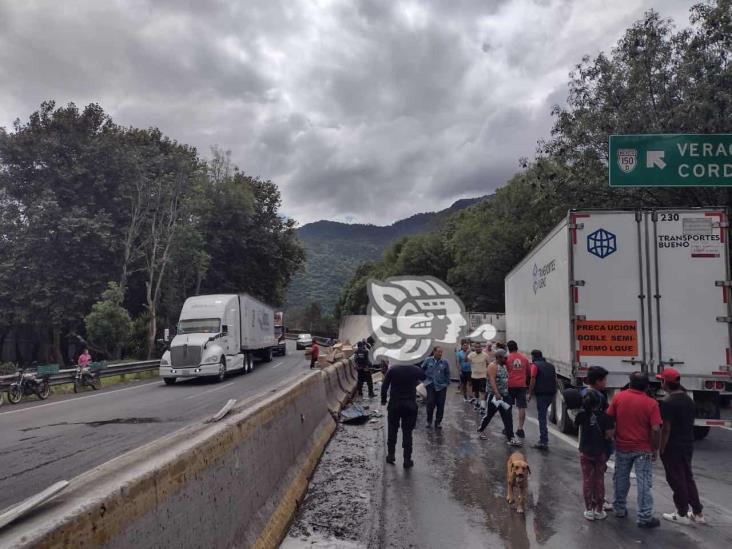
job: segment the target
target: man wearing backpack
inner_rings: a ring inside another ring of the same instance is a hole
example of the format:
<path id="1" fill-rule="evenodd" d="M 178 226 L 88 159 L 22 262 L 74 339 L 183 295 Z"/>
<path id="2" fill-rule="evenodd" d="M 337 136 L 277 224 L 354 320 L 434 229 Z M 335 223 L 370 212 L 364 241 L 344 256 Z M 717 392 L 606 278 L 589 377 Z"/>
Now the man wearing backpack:
<path id="1" fill-rule="evenodd" d="M 530 369 L 531 377 L 528 394 L 528 400 L 531 400 L 531 395 L 535 395 L 540 435 L 539 443 L 533 446 L 534 448 L 545 451 L 549 449 L 548 444 L 548 439 L 547 416 L 548 408 L 553 401 L 557 390 L 557 384 L 555 367 L 544 359 L 542 351 L 538 350 L 531 350 L 532 363 Z"/>
<path id="2" fill-rule="evenodd" d="M 369 358 L 369 352 L 364 341 L 359 341 L 357 345 L 357 349 L 354 355 L 354 359 L 358 375 L 357 389 L 359 396 L 363 396 L 363 383 L 366 382 L 369 392 L 369 398 L 374 397 L 373 384 L 371 368 L 371 364 Z"/>

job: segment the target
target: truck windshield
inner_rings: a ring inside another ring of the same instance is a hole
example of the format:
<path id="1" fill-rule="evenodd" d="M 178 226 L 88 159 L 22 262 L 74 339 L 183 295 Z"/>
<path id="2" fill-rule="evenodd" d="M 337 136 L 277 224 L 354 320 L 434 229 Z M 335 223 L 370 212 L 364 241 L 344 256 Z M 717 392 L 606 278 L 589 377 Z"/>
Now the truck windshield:
<path id="1" fill-rule="evenodd" d="M 186 320 L 180 320 L 178 326 L 177 334 L 209 333 L 220 333 L 220 319 L 188 319 Z"/>

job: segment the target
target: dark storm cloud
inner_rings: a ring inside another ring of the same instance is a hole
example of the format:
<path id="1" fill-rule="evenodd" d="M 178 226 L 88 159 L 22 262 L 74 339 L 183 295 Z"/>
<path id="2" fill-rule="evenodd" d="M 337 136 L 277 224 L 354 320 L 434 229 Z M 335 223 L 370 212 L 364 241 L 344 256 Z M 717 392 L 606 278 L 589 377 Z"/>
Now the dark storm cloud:
<path id="1" fill-rule="evenodd" d="M 197 146 L 205 155 L 213 144 L 232 151 L 233 160 L 248 173 L 275 180 L 283 191 L 284 211 L 302 222 L 325 218 L 384 223 L 422 211 L 442 208 L 457 198 L 488 193 L 504 183 L 518 169 L 518 157 L 533 156 L 537 140 L 549 136 L 551 105 L 564 101 L 568 71 L 584 55 L 609 49 L 628 25 L 652 5 L 650 0 L 439 0 L 324 0 L 210 1 L 187 0 L 45 1 L 20 2 L 0 0 L 0 125 L 9 126 L 16 117 L 26 118 L 44 99 L 78 103 L 99 102 L 121 125 L 157 126 L 173 138 Z M 691 0 L 668 0 L 661 11 L 683 25 Z"/>

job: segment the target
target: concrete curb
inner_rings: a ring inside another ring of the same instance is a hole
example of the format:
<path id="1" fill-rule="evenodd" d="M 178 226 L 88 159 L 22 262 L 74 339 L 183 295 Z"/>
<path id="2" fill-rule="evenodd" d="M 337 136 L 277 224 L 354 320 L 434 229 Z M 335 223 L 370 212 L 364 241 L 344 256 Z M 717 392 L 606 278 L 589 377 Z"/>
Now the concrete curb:
<path id="1" fill-rule="evenodd" d="M 74 479 L 66 492 L 28 518 L 0 533 L 1 547 L 229 547 L 277 547 L 285 534 L 299 502 L 306 492 L 309 479 L 336 425 L 331 415 L 331 403 L 339 408 L 356 386 L 348 383 L 345 390 L 333 381 L 350 366 L 342 361 L 332 367 L 333 372 L 311 372 L 243 410 L 237 410 L 215 425 L 195 424 L 117 458 Z"/>

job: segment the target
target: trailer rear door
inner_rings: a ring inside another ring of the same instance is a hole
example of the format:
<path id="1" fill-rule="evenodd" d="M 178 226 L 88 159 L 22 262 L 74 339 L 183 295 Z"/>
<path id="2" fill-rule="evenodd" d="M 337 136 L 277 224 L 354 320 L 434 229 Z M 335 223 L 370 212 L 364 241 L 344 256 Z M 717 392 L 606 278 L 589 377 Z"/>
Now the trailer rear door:
<path id="1" fill-rule="evenodd" d="M 647 357 L 647 345 L 645 301 L 645 284 L 647 275 L 642 260 L 646 244 L 643 229 L 643 216 L 634 212 L 612 211 L 590 211 L 570 214 L 572 235 L 572 268 L 570 272 L 574 310 L 574 339 L 576 343 L 576 359 L 580 365 L 579 373 L 588 366 L 597 365 L 606 368 L 611 374 L 609 384 L 626 382 L 628 372 L 645 368 Z"/>
<path id="2" fill-rule="evenodd" d="M 728 281 L 728 244 L 726 240 L 726 214 L 720 210 L 653 211 L 650 223 L 654 248 L 651 260 L 655 267 L 653 304 L 654 352 L 658 365 L 676 367 L 683 376 L 715 376 L 729 377 L 730 349 L 729 323 L 717 319 L 729 316 L 730 287 L 717 285 L 717 281 Z"/>

